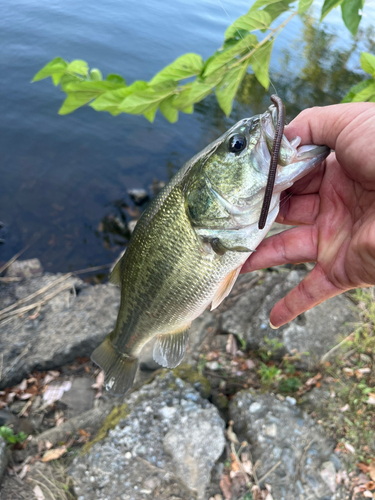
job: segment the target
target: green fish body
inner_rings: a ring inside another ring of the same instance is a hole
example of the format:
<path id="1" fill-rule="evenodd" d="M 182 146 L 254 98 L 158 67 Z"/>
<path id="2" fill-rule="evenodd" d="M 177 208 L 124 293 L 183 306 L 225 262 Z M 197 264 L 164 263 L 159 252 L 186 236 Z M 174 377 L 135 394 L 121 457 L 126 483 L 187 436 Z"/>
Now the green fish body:
<path id="1" fill-rule="evenodd" d="M 94 352 L 91 358 L 105 371 L 105 387 L 113 394 L 122 395 L 132 386 L 137 366 L 137 359 L 142 348 L 152 337 L 158 336 L 154 348 L 154 359 L 163 366 L 172 368 L 178 365 L 185 355 L 190 324 L 210 305 L 213 310 L 230 292 L 243 264 L 267 234 L 278 213 L 280 194 L 324 159 L 330 151 L 324 146 L 305 146 L 298 148 L 298 138 L 291 142 L 283 138 L 276 181 L 266 226 L 261 231 L 257 227 L 266 184 L 277 115 L 276 109 L 272 106 L 262 115 L 240 121 L 226 133 L 185 164 L 146 209 L 136 226 L 127 250 L 112 271 L 111 280 L 121 287 L 121 303 L 115 328 Z"/>

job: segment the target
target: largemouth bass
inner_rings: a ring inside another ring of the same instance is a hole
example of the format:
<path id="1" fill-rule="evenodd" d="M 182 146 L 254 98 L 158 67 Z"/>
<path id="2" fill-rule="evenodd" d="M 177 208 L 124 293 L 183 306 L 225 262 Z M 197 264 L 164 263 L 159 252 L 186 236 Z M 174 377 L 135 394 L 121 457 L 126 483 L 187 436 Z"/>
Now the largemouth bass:
<path id="1" fill-rule="evenodd" d="M 110 280 L 121 287 L 121 302 L 115 328 L 92 354 L 92 360 L 104 370 L 106 389 L 117 395 L 123 394 L 132 386 L 141 349 L 152 337 L 157 336 L 153 353 L 155 361 L 164 367 L 175 368 L 185 356 L 190 323 L 209 306 L 216 308 L 230 292 L 243 264 L 267 234 L 279 211 L 280 194 L 317 165 L 330 153 L 326 146 L 299 146 L 299 138 L 289 141 L 283 136 L 269 213 L 263 229 L 257 228 L 266 185 L 277 118 L 277 109 L 273 105 L 263 114 L 242 120 L 186 163 L 150 204 L 138 222 L 126 252 L 113 269 Z"/>

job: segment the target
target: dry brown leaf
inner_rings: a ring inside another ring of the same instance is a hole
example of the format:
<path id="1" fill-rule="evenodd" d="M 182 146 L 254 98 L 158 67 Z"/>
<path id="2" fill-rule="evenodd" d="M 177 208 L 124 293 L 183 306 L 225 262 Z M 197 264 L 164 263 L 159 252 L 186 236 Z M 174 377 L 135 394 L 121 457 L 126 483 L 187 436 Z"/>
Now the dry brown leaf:
<path id="1" fill-rule="evenodd" d="M 363 473 L 367 474 L 369 471 L 369 465 L 362 463 L 357 463 L 356 465 Z"/>
<path id="2" fill-rule="evenodd" d="M 88 438 L 90 437 L 90 433 L 82 429 L 79 429 L 78 431 L 81 436 Z"/>
<path id="3" fill-rule="evenodd" d="M 228 475 L 224 474 L 222 474 L 220 482 L 220 487 L 223 493 L 226 500 L 230 500 L 232 496 L 232 492 L 231 483 L 229 478 Z"/>
<path id="4" fill-rule="evenodd" d="M 43 456 L 42 461 L 43 462 L 47 462 L 58 459 L 59 458 L 65 454 L 67 450 L 67 446 L 64 446 L 57 448 L 46 451 Z"/>
<path id="5" fill-rule="evenodd" d="M 375 483 L 372 481 L 371 481 L 367 483 L 366 482 L 365 486 L 369 491 L 370 489 L 370 491 L 375 489 Z"/>
<path id="6" fill-rule="evenodd" d="M 375 481 L 375 458 L 372 458 L 372 459 L 369 465 L 369 475 L 372 481 Z"/>
<path id="7" fill-rule="evenodd" d="M 45 497 L 39 485 L 37 485 L 33 488 L 33 492 L 36 498 L 36 500 L 45 500 Z"/>

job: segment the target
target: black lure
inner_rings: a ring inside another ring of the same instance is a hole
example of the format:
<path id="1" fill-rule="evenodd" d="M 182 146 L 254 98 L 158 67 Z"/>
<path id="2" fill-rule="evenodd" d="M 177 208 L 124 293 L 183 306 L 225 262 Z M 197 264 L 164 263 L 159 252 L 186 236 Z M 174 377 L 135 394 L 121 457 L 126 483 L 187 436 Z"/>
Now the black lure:
<path id="1" fill-rule="evenodd" d="M 270 99 L 275 105 L 278 111 L 278 121 L 275 134 L 271 156 L 270 166 L 266 188 L 262 207 L 258 225 L 258 229 L 263 229 L 265 226 L 272 197 L 276 174 L 280 150 L 285 123 L 285 112 L 282 100 L 277 95 L 272 95 Z"/>

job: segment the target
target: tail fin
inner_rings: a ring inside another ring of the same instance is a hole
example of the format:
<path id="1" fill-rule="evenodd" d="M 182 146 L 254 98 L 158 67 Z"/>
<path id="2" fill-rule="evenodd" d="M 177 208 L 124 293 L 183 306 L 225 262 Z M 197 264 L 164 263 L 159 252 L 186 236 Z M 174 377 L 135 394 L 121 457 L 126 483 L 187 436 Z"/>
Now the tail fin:
<path id="1" fill-rule="evenodd" d="M 138 358 L 122 357 L 114 348 L 108 336 L 95 350 L 90 357 L 104 372 L 105 377 L 104 384 L 109 393 L 116 396 L 122 396 L 130 389 L 133 383 L 138 364 Z"/>

